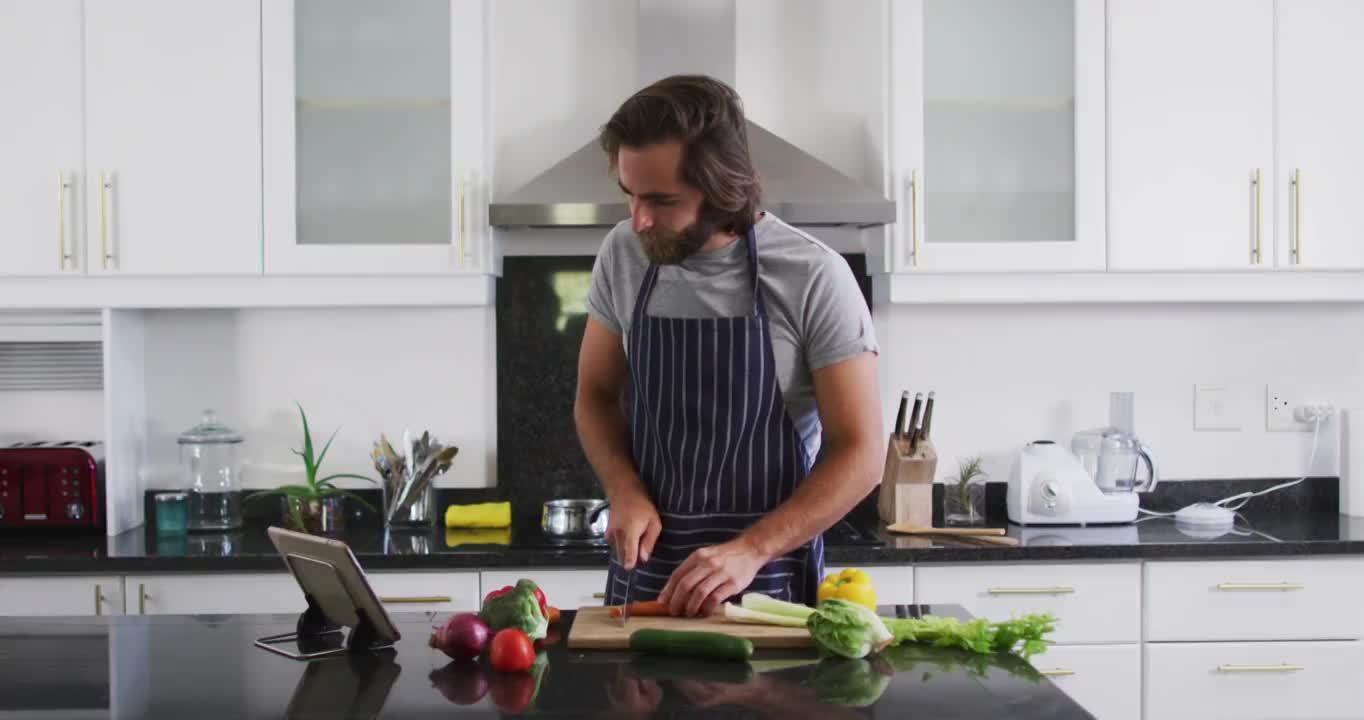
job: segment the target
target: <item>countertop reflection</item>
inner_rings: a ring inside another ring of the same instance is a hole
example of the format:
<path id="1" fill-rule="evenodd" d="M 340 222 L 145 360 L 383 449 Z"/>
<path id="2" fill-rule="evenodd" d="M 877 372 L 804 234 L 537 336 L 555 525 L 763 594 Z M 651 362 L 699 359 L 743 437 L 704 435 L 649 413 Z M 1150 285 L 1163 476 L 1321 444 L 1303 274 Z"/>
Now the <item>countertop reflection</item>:
<path id="1" fill-rule="evenodd" d="M 115 718 L 181 718 L 497 717 L 501 714 L 565 717 L 650 717 L 857 718 L 861 717 L 1010 718 L 1086 718 L 1091 717 L 1024 661 L 1012 655 L 987 656 L 909 644 L 865 660 L 819 659 L 813 650 L 758 651 L 748 664 L 643 656 L 622 651 L 568 651 L 562 639 L 571 633 L 572 611 L 562 620 L 563 635 L 541 653 L 534 671 L 516 674 L 493 673 L 486 662 L 453 662 L 426 643 L 432 626 L 444 618 L 421 613 L 394 616 L 403 637 L 394 649 L 303 663 L 253 648 L 253 638 L 289 630 L 295 618 L 275 615 L 183 616 L 96 618 L 0 618 L 0 645 L 72 633 L 107 637 L 111 670 L 108 714 Z M 60 711 L 68 706 L 59 677 L 47 689 L 28 687 L 26 711 Z M 23 657 L 0 653 L 0 712 L 17 690 L 6 686 Z M 900 606 L 900 613 L 968 616 L 956 606 Z M 59 645 L 47 655 L 64 652 Z"/>

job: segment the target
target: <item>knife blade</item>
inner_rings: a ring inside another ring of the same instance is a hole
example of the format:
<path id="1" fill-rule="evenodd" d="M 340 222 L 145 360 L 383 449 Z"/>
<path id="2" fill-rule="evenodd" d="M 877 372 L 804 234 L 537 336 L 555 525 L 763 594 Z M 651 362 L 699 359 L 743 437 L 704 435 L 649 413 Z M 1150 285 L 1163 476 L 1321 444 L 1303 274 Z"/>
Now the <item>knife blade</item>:
<path id="1" fill-rule="evenodd" d="M 627 576 L 627 584 L 624 601 L 621 614 L 621 623 L 623 627 L 627 624 L 629 617 L 631 592 L 636 569 L 631 569 Z"/>

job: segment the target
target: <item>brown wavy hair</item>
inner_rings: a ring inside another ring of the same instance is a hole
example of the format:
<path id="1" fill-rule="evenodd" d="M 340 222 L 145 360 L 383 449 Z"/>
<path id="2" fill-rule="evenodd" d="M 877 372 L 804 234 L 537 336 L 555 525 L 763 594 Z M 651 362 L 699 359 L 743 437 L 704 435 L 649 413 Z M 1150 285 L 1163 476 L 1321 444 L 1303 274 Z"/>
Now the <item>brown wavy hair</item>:
<path id="1" fill-rule="evenodd" d="M 599 140 L 609 159 L 611 172 L 617 171 L 618 150 L 623 146 L 635 148 L 666 140 L 679 140 L 683 146 L 680 171 L 682 180 L 701 191 L 704 199 L 700 213 L 702 220 L 721 230 L 743 235 L 752 227 L 761 199 L 761 182 L 751 160 L 741 99 L 731 87 L 710 77 L 694 75 L 676 75 L 659 80 L 628 98 L 601 129 Z"/>

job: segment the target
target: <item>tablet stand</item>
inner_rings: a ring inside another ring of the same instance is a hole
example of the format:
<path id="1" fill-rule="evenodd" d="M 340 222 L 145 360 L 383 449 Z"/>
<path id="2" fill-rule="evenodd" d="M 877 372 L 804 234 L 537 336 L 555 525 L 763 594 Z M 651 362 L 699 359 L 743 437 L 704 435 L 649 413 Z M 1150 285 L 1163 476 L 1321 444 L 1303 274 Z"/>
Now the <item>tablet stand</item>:
<path id="1" fill-rule="evenodd" d="M 392 643 L 386 643 L 379 635 L 364 608 L 354 607 L 358 620 L 341 646 L 309 651 L 302 650 L 305 645 L 314 644 L 326 646 L 330 643 L 318 643 L 314 641 L 342 633 L 341 627 L 330 620 L 312 594 L 305 592 L 305 597 L 308 607 L 298 618 L 294 632 L 259 638 L 254 642 L 254 646 L 297 660 L 309 660 L 348 654 L 392 648 Z M 300 652 L 293 652 L 275 645 L 295 642 L 300 648 Z M 332 576 L 337 584 L 343 584 L 333 564 L 321 563 L 332 569 Z"/>

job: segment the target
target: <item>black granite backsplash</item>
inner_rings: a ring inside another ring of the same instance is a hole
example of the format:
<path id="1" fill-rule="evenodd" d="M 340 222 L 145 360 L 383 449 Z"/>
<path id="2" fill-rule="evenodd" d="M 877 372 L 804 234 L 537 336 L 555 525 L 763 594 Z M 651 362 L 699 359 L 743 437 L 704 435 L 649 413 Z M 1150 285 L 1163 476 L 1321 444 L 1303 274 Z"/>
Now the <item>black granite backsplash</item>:
<path id="1" fill-rule="evenodd" d="M 513 503 L 513 514 L 538 518 L 540 503 L 551 498 L 600 498 L 605 496 L 579 444 L 573 416 L 578 353 L 587 318 L 585 302 L 595 258 L 588 256 L 504 257 L 502 277 L 497 281 L 496 314 L 498 486 Z M 871 288 L 864 254 L 844 254 L 871 308 Z M 866 512 L 865 504 L 853 516 Z M 869 504 L 874 517 L 874 500 Z"/>

